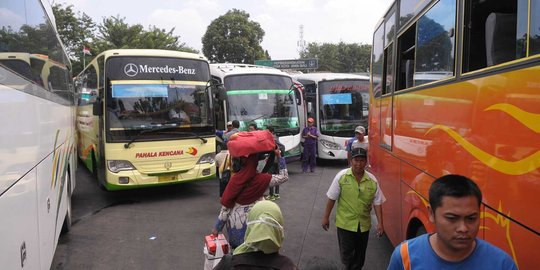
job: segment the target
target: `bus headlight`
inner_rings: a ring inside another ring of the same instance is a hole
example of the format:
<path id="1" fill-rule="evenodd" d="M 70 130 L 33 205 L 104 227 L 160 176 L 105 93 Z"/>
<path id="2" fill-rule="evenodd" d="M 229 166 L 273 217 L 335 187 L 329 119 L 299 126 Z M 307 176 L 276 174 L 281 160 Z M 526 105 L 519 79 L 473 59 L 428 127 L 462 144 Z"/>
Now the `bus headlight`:
<path id="1" fill-rule="evenodd" d="M 338 144 L 331 142 L 327 140 L 321 139 L 320 142 L 323 146 L 329 149 L 336 150 L 340 150 L 341 148 L 342 147 Z"/>
<path id="2" fill-rule="evenodd" d="M 107 160 L 108 170 L 114 173 L 117 173 L 121 171 L 134 170 L 136 169 L 129 161 L 125 160 Z"/>
<path id="3" fill-rule="evenodd" d="M 216 153 L 209 153 L 202 155 L 197 162 L 197 164 L 212 163 L 214 163 L 215 159 L 214 160 L 215 154 Z"/>

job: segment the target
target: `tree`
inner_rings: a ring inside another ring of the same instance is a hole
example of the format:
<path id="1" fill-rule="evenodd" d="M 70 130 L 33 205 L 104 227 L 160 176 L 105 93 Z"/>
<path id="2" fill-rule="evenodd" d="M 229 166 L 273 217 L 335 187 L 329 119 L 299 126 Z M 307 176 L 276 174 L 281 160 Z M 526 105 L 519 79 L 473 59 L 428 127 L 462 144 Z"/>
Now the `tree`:
<path id="1" fill-rule="evenodd" d="M 125 18 L 119 16 L 104 18 L 102 23 L 98 25 L 85 13 L 74 13 L 72 5 L 66 6 L 59 4 L 53 4 L 53 12 L 55 16 L 59 35 L 65 46 L 73 66 L 73 74 L 78 74 L 83 68 L 83 57 L 85 57 L 82 52 L 83 47 L 89 48 L 92 55 L 95 56 L 106 50 L 113 49 L 128 48 L 151 49 L 160 49 L 175 50 L 198 53 L 198 51 L 179 41 L 180 37 L 173 34 L 174 28 L 168 31 L 151 25 L 146 31 L 143 26 L 139 24 L 131 25 L 125 22 Z"/>
<path id="2" fill-rule="evenodd" d="M 319 71 L 352 73 L 367 72 L 369 69 L 370 61 L 371 45 L 354 43 L 348 44 L 341 42 L 339 44 L 325 43 L 321 44 L 315 43 L 309 43 L 305 51 L 301 53 L 300 58 L 319 58 Z"/>
<path id="3" fill-rule="evenodd" d="M 53 4 L 52 7 L 54 16 L 55 16 L 58 33 L 65 47 L 73 66 L 73 74 L 77 74 L 83 69 L 82 64 L 82 57 L 84 57 L 83 52 L 82 54 L 83 47 L 90 47 L 91 49 L 90 42 L 94 37 L 94 33 L 96 29 L 96 25 L 92 19 L 86 14 L 80 12 L 76 14 L 73 10 L 73 5 L 63 6 L 60 4 Z"/>
<path id="4" fill-rule="evenodd" d="M 232 9 L 225 14 L 212 21 L 202 39 L 203 48 L 202 49 L 204 54 L 210 61 L 215 62 L 248 63 L 253 63 L 257 59 L 268 59 L 269 55 L 263 50 L 260 44 L 262 41 L 265 33 L 259 23 L 250 20 L 250 15 L 243 10 Z"/>

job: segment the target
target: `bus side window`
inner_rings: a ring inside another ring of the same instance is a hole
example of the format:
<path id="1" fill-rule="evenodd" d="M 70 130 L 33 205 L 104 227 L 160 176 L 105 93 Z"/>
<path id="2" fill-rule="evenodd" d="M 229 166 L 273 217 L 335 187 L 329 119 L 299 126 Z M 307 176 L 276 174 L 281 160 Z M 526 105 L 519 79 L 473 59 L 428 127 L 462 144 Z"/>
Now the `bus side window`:
<path id="1" fill-rule="evenodd" d="M 465 5 L 464 50 L 464 56 L 463 71 L 468 72 L 503 63 L 517 59 L 526 56 L 524 48 L 526 44 L 524 35 L 527 33 L 527 20 L 528 14 L 527 12 L 528 0 L 508 0 L 504 1 L 490 0 L 482 1 L 472 0 L 468 0 Z"/>
<path id="2" fill-rule="evenodd" d="M 529 55 L 540 54 L 540 12 L 532 12 L 540 10 L 540 0 L 531 0 L 530 13 L 531 20 L 530 24 L 529 45 Z M 521 14 L 518 14 L 519 20 L 521 20 Z"/>

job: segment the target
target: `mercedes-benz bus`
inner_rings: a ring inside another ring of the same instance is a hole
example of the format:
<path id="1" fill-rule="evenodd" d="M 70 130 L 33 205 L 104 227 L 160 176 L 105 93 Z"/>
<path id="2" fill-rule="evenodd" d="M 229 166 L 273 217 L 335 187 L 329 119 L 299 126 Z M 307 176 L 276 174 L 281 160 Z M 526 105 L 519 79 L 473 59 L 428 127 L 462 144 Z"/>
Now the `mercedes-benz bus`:
<path id="1" fill-rule="evenodd" d="M 95 176 L 99 185 L 108 190 L 117 190 L 151 186 L 164 185 L 214 178 L 216 173 L 214 160 L 215 146 L 213 103 L 213 96 L 208 61 L 199 54 L 162 50 L 121 49 L 106 51 L 96 56 L 76 78 L 75 83 L 79 94 L 77 120 L 79 133 L 78 156 Z"/>

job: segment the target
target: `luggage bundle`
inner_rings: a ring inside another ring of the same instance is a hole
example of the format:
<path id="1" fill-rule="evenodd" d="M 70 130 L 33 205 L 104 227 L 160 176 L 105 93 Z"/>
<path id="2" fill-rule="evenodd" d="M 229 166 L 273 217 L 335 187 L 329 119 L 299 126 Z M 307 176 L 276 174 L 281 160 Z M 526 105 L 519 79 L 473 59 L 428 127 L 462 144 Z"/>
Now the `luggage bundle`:
<path id="1" fill-rule="evenodd" d="M 223 257 L 229 253 L 229 245 L 227 240 L 223 234 L 218 234 L 218 236 L 215 236 L 212 234 L 205 236 L 205 245 L 203 250 L 205 257 L 204 269 L 209 270 L 213 269 L 220 261 Z"/>
<path id="2" fill-rule="evenodd" d="M 258 131 L 243 132 L 239 132 L 232 135 L 229 139 L 227 145 L 229 153 L 232 157 L 245 157 L 254 154 L 264 152 L 269 152 L 274 150 L 276 146 L 273 136 L 268 130 L 256 130 Z"/>

